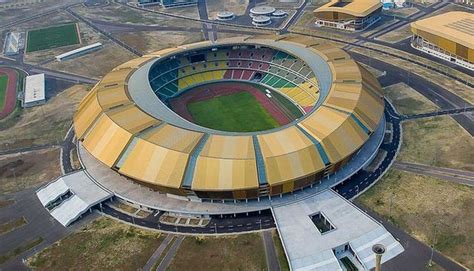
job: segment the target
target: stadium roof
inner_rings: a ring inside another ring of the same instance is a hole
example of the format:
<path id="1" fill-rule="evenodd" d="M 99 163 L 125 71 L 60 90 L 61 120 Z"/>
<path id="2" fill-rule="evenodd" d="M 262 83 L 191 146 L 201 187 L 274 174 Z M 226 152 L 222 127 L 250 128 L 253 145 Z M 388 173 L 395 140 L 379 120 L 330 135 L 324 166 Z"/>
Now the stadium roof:
<path id="1" fill-rule="evenodd" d="M 382 6 L 381 1 L 377 0 L 331 0 L 331 1 L 313 11 L 315 12 L 334 12 L 345 13 L 357 17 L 364 17 L 368 15 Z"/>
<path id="2" fill-rule="evenodd" d="M 37 74 L 35 75 L 27 76 L 25 85 L 24 104 L 26 105 L 43 101 L 45 100 L 45 75 L 43 74 Z"/>
<path id="3" fill-rule="evenodd" d="M 74 128 L 78 138 L 82 140 L 85 149 L 109 167 L 115 168 L 122 174 L 148 184 L 173 189 L 179 189 L 185 186 L 197 191 L 219 191 L 256 190 L 262 182 L 271 185 L 288 185 L 286 189 L 290 189 L 294 180 L 306 178 L 324 170 L 327 164 L 337 164 L 353 154 L 365 143 L 369 134 L 377 128 L 383 114 L 383 95 L 376 79 L 341 50 L 335 47 L 316 43 L 304 44 L 289 38 L 279 37 L 278 39 L 242 38 L 221 40 L 214 44 L 204 42 L 167 49 L 122 64 L 104 77 L 82 101 L 74 117 Z M 199 126 L 180 117 L 165 105 L 154 93 L 148 81 L 148 73 L 152 65 L 161 58 L 173 56 L 184 51 L 213 47 L 218 45 L 255 44 L 289 52 L 306 62 L 316 75 L 321 96 L 313 110 L 296 121 L 279 128 L 252 133 L 235 133 L 213 130 Z"/>
<path id="4" fill-rule="evenodd" d="M 417 30 L 421 30 L 447 39 L 472 49 L 474 49 L 474 13 L 453 11 L 424 19 L 411 23 L 411 27 Z"/>

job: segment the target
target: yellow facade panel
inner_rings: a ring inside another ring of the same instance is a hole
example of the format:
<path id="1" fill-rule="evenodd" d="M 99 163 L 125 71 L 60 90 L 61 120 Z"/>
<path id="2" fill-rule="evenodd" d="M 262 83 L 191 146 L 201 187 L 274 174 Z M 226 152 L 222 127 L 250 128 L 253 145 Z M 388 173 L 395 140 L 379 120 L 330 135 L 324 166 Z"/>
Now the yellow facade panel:
<path id="1" fill-rule="evenodd" d="M 190 153 L 195 147 L 197 145 L 203 134 L 201 133 L 187 130 L 167 124 L 163 124 L 165 125 L 155 128 L 152 131 L 141 137 L 145 140 L 157 145 L 173 150 L 185 153 Z"/>
<path id="2" fill-rule="evenodd" d="M 252 136 L 234 136 L 212 135 L 208 139 L 200 154 L 202 156 L 212 157 L 226 159 L 255 159 L 255 152 L 253 144 Z"/>
<path id="3" fill-rule="evenodd" d="M 313 11 L 316 14 L 322 12 L 336 12 L 351 15 L 357 17 L 364 17 L 370 14 L 376 10 L 382 8 L 382 3 L 377 0 L 354 0 L 349 2 L 345 5 L 341 7 L 336 5 L 338 3 L 342 0 L 332 0 L 320 7 Z"/>
<path id="4" fill-rule="evenodd" d="M 306 148 L 313 145 L 310 139 L 307 138 L 298 128 L 294 127 L 287 127 L 289 128 L 275 132 L 266 134 L 262 134 L 257 136 L 262 154 L 265 157 L 278 156 L 298 151 Z"/>
<path id="5" fill-rule="evenodd" d="M 255 159 L 243 159 L 239 160 L 235 159 L 222 159 L 210 157 L 200 156 L 197 161 L 192 185 L 192 189 L 202 191 L 236 190 L 253 189 L 258 188 L 258 179 Z"/>
<path id="6" fill-rule="evenodd" d="M 84 147 L 95 157 L 111 168 L 133 135 L 131 134 L 117 125 L 106 115 L 102 114 L 85 138 L 83 142 Z"/>
<path id="7" fill-rule="evenodd" d="M 312 145 L 298 151 L 278 156 L 272 156 L 268 157 L 264 156 L 265 167 L 267 179 L 267 182 L 272 186 L 280 185 L 292 180 L 298 179 L 315 173 L 323 170 L 325 166 L 314 145 Z"/>
<path id="8" fill-rule="evenodd" d="M 152 59 L 155 59 L 152 57 L 139 57 L 141 58 L 136 58 L 122 64 L 113 69 L 115 70 L 124 69 L 134 69 L 138 68 L 147 62 Z"/>
<path id="9" fill-rule="evenodd" d="M 120 83 L 124 84 L 127 80 L 128 76 L 135 70 L 133 69 L 119 69 L 121 70 L 116 70 L 112 71 L 103 77 L 103 78 L 100 83 L 103 86 L 107 86 L 113 84 L 120 84 Z"/>
<path id="10" fill-rule="evenodd" d="M 98 99 L 100 104 L 104 109 L 105 110 L 113 107 L 119 105 L 123 105 L 132 102 L 128 96 L 127 95 L 126 91 L 126 87 L 124 84 L 120 84 L 115 86 L 109 87 L 105 87 L 99 88 L 98 93 Z"/>
<path id="11" fill-rule="evenodd" d="M 143 112 L 139 108 L 132 104 L 126 106 L 122 106 L 114 109 L 107 112 L 107 115 L 119 126 L 133 134 L 137 133 L 149 127 L 156 125 L 160 123 L 160 121 Z"/>
<path id="12" fill-rule="evenodd" d="M 189 155 L 161 147 L 142 139 L 137 139 L 137 143 L 133 147 L 128 153 L 127 156 L 119 170 L 119 172 L 133 178 L 135 178 L 141 181 L 166 187 L 176 188 L 180 188 Z"/>
<path id="13" fill-rule="evenodd" d="M 97 90 L 92 90 L 90 94 L 89 94 L 82 100 L 78 110 L 75 114 L 73 119 L 73 123 L 76 134 L 79 139 L 83 137 L 87 130 L 93 123 L 101 113 L 102 110 L 97 100 Z"/>

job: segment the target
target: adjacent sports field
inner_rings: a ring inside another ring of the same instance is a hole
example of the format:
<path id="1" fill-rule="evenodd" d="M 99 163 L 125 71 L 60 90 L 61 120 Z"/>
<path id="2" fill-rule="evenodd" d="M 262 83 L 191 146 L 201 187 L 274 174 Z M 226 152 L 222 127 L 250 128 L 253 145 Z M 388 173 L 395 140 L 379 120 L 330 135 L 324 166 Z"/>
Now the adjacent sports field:
<path id="1" fill-rule="evenodd" d="M 9 68 L 0 67 L 0 120 L 4 119 L 11 114 L 14 110 L 17 103 L 16 97 L 17 89 L 18 77 L 19 77 L 18 73 L 14 70 Z"/>
<path id="2" fill-rule="evenodd" d="M 28 31 L 27 38 L 27 45 L 26 52 L 32 52 L 42 50 L 55 48 L 70 45 L 79 44 L 80 42 L 79 34 L 77 30 L 77 27 L 76 23 L 67 24 L 55 26 Z"/>
<path id="3" fill-rule="evenodd" d="M 5 99 L 7 87 L 8 78 L 7 75 L 3 74 L 0 74 L 0 112 L 3 108 L 5 103 Z"/>
<path id="4" fill-rule="evenodd" d="M 241 92 L 233 94 L 216 97 L 208 100 L 195 102 L 187 104 L 187 108 L 193 119 L 194 123 L 206 127 L 218 130 L 234 132 L 249 132 L 260 131 L 275 128 L 280 126 L 278 122 L 274 119 L 256 99 L 253 95 L 247 92 Z"/>

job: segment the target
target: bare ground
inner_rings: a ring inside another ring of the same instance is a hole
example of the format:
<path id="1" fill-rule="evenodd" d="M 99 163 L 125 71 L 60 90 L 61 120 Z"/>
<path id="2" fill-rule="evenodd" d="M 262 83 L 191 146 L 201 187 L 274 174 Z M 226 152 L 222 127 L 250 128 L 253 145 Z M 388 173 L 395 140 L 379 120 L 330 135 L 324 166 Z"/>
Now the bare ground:
<path id="1" fill-rule="evenodd" d="M 393 104 L 399 113 L 406 115 L 410 115 L 423 113 L 432 112 L 439 109 L 436 105 L 415 90 L 410 87 L 404 83 L 398 83 L 384 88 L 384 92 L 386 96 Z"/>
<path id="2" fill-rule="evenodd" d="M 390 170 L 377 184 L 356 199 L 359 202 L 392 221 L 396 225 L 427 245 L 434 245 L 435 249 L 470 268 L 474 268 L 474 258 L 472 254 L 474 250 L 474 232 L 471 227 L 474 223 L 474 214 L 471 210 L 474 208 L 473 187 L 462 185 L 440 180 L 432 177 L 422 176 L 395 170 Z"/>
<path id="3" fill-rule="evenodd" d="M 72 117 L 78 104 L 86 94 L 90 86 L 86 85 L 76 85 L 63 91 L 56 96 L 50 99 L 45 105 L 24 109 L 19 121 L 11 127 L 4 129 L 0 128 L 0 150 L 5 150 L 29 147 L 37 145 L 56 144 L 61 143 L 72 122 Z"/>
<path id="4" fill-rule="evenodd" d="M 160 244 L 164 238 L 162 234 L 133 227 L 128 225 L 105 217 L 102 217 L 95 220 L 80 231 L 68 236 L 30 258 L 27 263 L 29 267 L 39 270 L 140 270 L 154 251 Z"/>
<path id="5" fill-rule="evenodd" d="M 255 233 L 248 234 L 222 237 L 186 237 L 175 255 L 171 264 L 168 270 L 193 270 L 197 271 L 204 270 L 266 270 L 266 261 L 261 234 Z"/>
<path id="6" fill-rule="evenodd" d="M 403 122 L 403 141 L 400 153 L 397 159 L 402 161 L 418 163 L 441 167 L 451 168 L 474 171 L 474 138 L 449 116 L 440 116 L 436 117 Z"/>
<path id="7" fill-rule="evenodd" d="M 0 194 L 6 194 L 16 192 L 29 188 L 35 187 L 52 180 L 60 176 L 59 149 L 55 148 L 56 149 L 51 149 L 36 151 L 20 154 L 4 156 L 0 156 Z"/>

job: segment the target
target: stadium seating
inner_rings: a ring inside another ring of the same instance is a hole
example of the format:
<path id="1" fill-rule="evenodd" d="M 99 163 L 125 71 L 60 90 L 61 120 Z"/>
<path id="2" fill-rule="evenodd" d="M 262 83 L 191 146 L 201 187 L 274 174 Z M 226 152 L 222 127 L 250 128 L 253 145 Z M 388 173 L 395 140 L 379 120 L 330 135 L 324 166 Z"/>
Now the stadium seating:
<path id="1" fill-rule="evenodd" d="M 181 56 L 174 59 L 169 59 L 154 66 L 149 72 L 150 84 L 159 97 L 165 100 L 178 95 L 180 91 L 208 82 L 225 79 L 230 80 L 257 81 L 271 88 L 278 90 L 303 108 L 311 107 L 317 102 L 318 94 L 318 83 L 311 69 L 305 62 L 286 53 L 268 48 L 244 48 L 240 49 L 222 48 L 217 51 L 198 53 L 194 53 L 198 56 Z"/>

